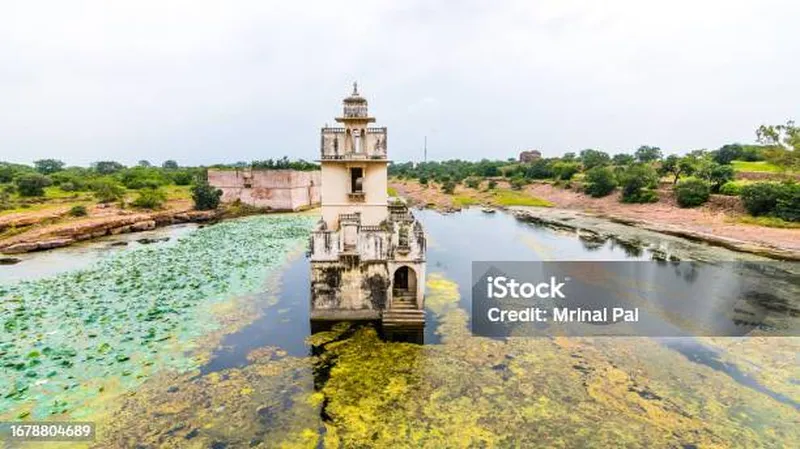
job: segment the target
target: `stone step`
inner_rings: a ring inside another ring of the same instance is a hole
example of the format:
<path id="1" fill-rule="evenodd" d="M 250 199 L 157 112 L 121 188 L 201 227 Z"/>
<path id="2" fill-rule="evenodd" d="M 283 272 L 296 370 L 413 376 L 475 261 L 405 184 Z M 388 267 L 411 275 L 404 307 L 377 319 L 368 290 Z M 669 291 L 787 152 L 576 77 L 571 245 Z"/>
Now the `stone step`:
<path id="1" fill-rule="evenodd" d="M 415 309 L 417 308 L 416 304 L 412 303 L 402 303 L 394 302 L 391 306 L 390 310 L 399 309 Z"/>
<path id="2" fill-rule="evenodd" d="M 382 318 L 382 324 L 387 327 L 414 327 L 423 326 L 425 321 L 425 313 L 423 310 L 413 309 L 403 309 L 399 310 L 395 309 L 384 311 Z"/>
<path id="3" fill-rule="evenodd" d="M 383 317 L 390 316 L 405 316 L 416 315 L 423 316 L 425 311 L 417 309 L 391 309 L 383 312 Z"/>

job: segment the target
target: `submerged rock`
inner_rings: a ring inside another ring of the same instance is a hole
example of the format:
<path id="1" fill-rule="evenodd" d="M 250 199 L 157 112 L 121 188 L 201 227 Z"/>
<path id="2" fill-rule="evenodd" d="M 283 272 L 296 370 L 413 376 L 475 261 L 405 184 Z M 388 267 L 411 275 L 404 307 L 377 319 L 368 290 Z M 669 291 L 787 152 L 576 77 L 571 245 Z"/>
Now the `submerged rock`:
<path id="1" fill-rule="evenodd" d="M 165 242 L 170 240 L 170 237 L 147 237 L 149 238 L 145 238 L 137 239 L 136 241 L 141 244 L 149 244 L 161 242 Z"/>

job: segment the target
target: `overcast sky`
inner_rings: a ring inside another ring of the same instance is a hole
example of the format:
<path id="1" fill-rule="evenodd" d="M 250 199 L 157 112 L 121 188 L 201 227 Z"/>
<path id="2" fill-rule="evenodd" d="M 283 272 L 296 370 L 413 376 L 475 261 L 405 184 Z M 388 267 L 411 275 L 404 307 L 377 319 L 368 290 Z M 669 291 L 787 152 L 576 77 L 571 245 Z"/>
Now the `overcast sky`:
<path id="1" fill-rule="evenodd" d="M 455 1 L 407 0 L 350 2 L 153 0 L 118 1 L 6 0 L 0 2 L 0 160 L 25 162 L 53 156 L 73 165 L 111 158 L 131 165 L 142 158 L 158 163 L 169 158 L 188 165 L 281 157 L 317 159 L 320 127 L 340 113 L 342 100 L 356 79 L 380 125 L 389 127 L 389 155 L 395 160 L 421 159 L 423 138 L 427 134 L 429 159 L 511 158 L 524 149 L 539 149 L 547 156 L 594 147 L 611 153 L 630 151 L 643 144 L 659 146 L 668 153 L 754 140 L 757 125 L 800 118 L 800 3 L 795 0 L 711 1 L 584 0 Z"/>

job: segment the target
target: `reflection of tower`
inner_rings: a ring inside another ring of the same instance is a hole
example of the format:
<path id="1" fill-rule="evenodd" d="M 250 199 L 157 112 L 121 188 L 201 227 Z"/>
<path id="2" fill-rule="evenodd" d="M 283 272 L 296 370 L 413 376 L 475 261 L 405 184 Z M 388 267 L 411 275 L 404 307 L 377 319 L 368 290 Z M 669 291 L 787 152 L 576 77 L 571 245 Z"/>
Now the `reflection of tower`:
<path id="1" fill-rule="evenodd" d="M 357 86 L 354 82 L 352 94 L 343 100 L 343 114 L 335 120 L 344 126 L 322 128 L 321 168 L 322 174 L 322 220 L 312 233 L 309 252 L 312 272 L 312 320 L 381 320 L 385 326 L 418 327 L 424 325 L 425 239 L 421 224 L 417 222 L 404 203 L 388 204 L 387 181 L 387 128 L 367 126 L 376 120 L 369 116 L 367 100 L 359 94 Z"/>

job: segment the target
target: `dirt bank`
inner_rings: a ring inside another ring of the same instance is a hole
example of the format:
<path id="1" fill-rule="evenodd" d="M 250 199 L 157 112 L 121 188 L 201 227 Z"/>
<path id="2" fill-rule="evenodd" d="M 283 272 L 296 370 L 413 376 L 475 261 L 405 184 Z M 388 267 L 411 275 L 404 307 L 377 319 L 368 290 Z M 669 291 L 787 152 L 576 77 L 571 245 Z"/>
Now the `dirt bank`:
<path id="1" fill-rule="evenodd" d="M 217 217 L 216 211 L 193 211 L 189 202 L 181 202 L 161 211 L 132 211 L 110 206 L 98 205 L 88 208 L 88 217 L 69 217 L 68 208 L 34 212 L 25 212 L 6 215 L 0 218 L 0 231 L 6 235 L 0 239 L 0 253 L 9 254 L 16 254 L 62 247 L 90 239 L 110 235 L 150 230 L 160 226 L 190 222 L 204 222 Z"/>
<path id="2" fill-rule="evenodd" d="M 615 222 L 720 246 L 737 251 L 747 252 L 781 259 L 800 260 L 800 229 L 784 229 L 745 224 L 736 221 L 744 212 L 738 199 L 714 194 L 710 201 L 702 207 L 687 209 L 678 207 L 670 190 L 660 190 L 660 202 L 651 204 L 621 204 L 617 195 L 596 199 L 578 192 L 557 187 L 550 184 L 538 183 L 524 187 L 523 193 L 551 202 L 556 208 L 582 212 L 589 216 L 604 218 Z M 453 195 L 444 194 L 438 186 L 425 187 L 414 181 L 390 180 L 390 186 L 414 204 L 443 210 L 458 209 L 468 198 L 479 204 L 492 205 L 491 194 L 459 185 Z M 497 187 L 507 187 L 502 180 Z"/>

